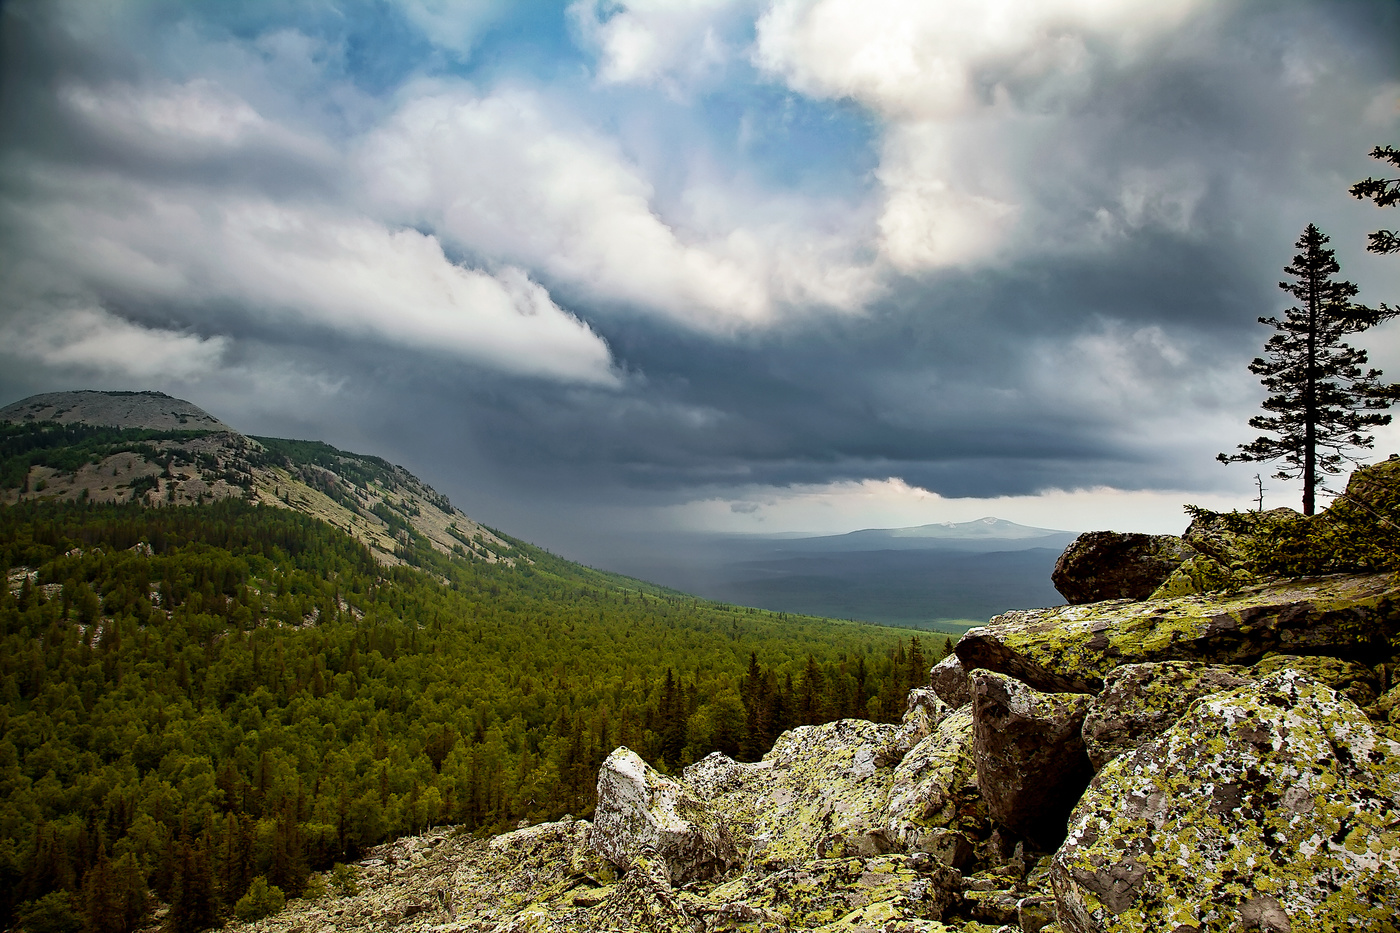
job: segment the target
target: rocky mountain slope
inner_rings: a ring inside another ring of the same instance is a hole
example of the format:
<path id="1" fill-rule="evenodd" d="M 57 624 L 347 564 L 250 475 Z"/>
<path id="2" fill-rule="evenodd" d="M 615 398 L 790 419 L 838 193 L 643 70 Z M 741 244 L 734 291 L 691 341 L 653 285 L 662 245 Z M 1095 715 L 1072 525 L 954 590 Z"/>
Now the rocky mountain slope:
<path id="1" fill-rule="evenodd" d="M 375 457 L 344 452 L 318 442 L 249 437 L 239 433 L 191 403 L 156 392 L 73 391 L 33 396 L 0 409 L 0 443 L 4 444 L 7 481 L 0 485 L 0 504 L 44 498 L 122 502 L 139 499 L 151 504 L 185 504 L 233 497 L 303 512 L 343 529 L 367 545 L 382 564 L 397 564 L 408 534 L 419 536 L 438 550 L 491 562 L 514 560 L 510 543 L 453 507 L 448 499 L 402 468 Z M 70 452 L 76 444 L 85 444 L 81 458 L 45 457 L 45 450 Z"/>
<path id="2" fill-rule="evenodd" d="M 681 931 L 808 931 L 1096 933 L 1100 931 L 1394 931 L 1400 911 L 1400 591 L 1395 533 L 1400 521 L 1400 460 L 1357 472 L 1329 516 L 1199 514 L 1183 538 L 1086 535 L 1062 560 L 1056 582 L 1077 595 L 1072 606 L 1005 614 L 970 632 L 910 697 L 902 726 L 847 720 L 792 730 L 758 763 L 739 763 L 716 752 L 673 779 L 622 747 L 600 769 L 595 819 L 535 825 L 483 842 L 445 831 L 378 849 L 361 866 L 361 894 L 295 903 L 257 927 L 264 930 Z M 1280 562 L 1350 569 L 1351 573 L 1287 577 L 1265 571 Z M 1115 595 L 1129 577 L 1138 595 Z M 1347 553 L 1343 536 L 1367 542 Z"/>

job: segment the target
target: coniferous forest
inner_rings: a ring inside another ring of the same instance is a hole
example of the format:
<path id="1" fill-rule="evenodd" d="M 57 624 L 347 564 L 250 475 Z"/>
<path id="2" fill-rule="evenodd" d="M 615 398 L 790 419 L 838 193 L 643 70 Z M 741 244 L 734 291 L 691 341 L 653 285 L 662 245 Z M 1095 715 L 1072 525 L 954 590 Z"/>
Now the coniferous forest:
<path id="1" fill-rule="evenodd" d="M 165 926 L 178 933 L 206 928 L 224 918 L 257 877 L 297 895 L 311 875 L 386 839 L 451 822 L 483 834 L 531 821 L 591 813 L 597 766 L 614 747 L 624 744 L 670 772 L 717 749 L 745 761 L 759 758 L 787 727 L 851 716 L 897 721 L 908 689 L 950 645 L 923 646 L 896 630 L 714 604 L 571 563 L 513 539 L 514 566 L 450 557 L 423 545 L 403 566 L 384 568 L 354 537 L 300 513 L 227 500 L 185 509 L 45 501 L 0 508 L 0 561 L 10 584 L 0 590 L 0 720 L 0 879 L 0 924 L 24 915 L 58 928 L 124 932 L 147 922 L 156 902 L 170 905 Z"/>

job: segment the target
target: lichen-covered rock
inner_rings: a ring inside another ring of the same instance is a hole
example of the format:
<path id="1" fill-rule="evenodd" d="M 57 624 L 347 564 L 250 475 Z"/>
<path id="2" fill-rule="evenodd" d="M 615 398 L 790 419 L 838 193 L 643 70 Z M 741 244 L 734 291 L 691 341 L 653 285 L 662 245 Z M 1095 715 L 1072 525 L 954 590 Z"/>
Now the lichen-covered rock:
<path id="1" fill-rule="evenodd" d="M 1290 508 L 1278 508 L 1262 512 L 1232 513 L 1226 515 L 1203 511 L 1196 515 L 1182 537 L 1187 544 L 1232 570 L 1247 568 L 1251 560 L 1251 533 L 1253 529 L 1301 518 L 1301 514 Z"/>
<path id="2" fill-rule="evenodd" d="M 1200 662 L 1168 661 L 1126 665 L 1116 668 L 1107 675 L 1101 692 L 1090 704 L 1082 726 L 1082 738 L 1095 772 L 1117 756 L 1154 740 L 1172 726 L 1198 698 L 1249 684 L 1254 681 L 1245 668 L 1207 665 Z"/>
<path id="3" fill-rule="evenodd" d="M 901 725 L 888 744 L 877 750 L 876 761 L 877 766 L 888 766 L 896 764 L 915 746 L 930 734 L 951 710 L 931 688 L 915 688 L 909 692 Z"/>
<path id="4" fill-rule="evenodd" d="M 821 859 L 768 874 L 748 874 L 712 889 L 707 899 L 712 905 L 724 905 L 730 913 L 779 918 L 779 924 L 769 929 L 807 930 L 830 927 L 835 930 L 883 929 L 884 923 L 902 920 L 939 920 L 962 899 L 961 876 L 957 871 L 929 862 L 918 862 L 904 855 L 888 855 L 867 859 L 855 858 Z"/>
<path id="5" fill-rule="evenodd" d="M 729 832 L 748 861 L 777 868 L 815 858 L 847 854 L 872 855 L 891 849 L 880 827 L 880 815 L 891 783 L 892 769 L 876 767 L 876 754 L 894 738 L 896 726 L 857 720 L 842 720 L 821 725 L 798 727 L 783 734 L 761 762 L 724 770 L 728 778 L 715 784 L 709 780 L 717 771 L 715 764 L 700 772 L 716 791 L 704 801 L 712 811 L 723 814 Z M 687 769 L 680 780 L 689 787 L 691 770 Z"/>
<path id="6" fill-rule="evenodd" d="M 587 925 L 576 929 L 586 930 L 633 931 L 637 933 L 702 933 L 705 925 L 687 912 L 684 901 L 671 887 L 667 866 L 659 859 L 643 855 L 634 857 L 632 866 L 610 894 L 588 918 Z"/>
<path id="7" fill-rule="evenodd" d="M 1179 564 L 1158 587 L 1150 594 L 1149 599 L 1161 599 L 1237 588 L 1256 582 L 1252 574 L 1242 570 L 1232 572 L 1230 568 L 1209 556 L 1198 554 Z"/>
<path id="8" fill-rule="evenodd" d="M 628 748 L 618 748 L 604 762 L 599 771 L 595 816 L 590 842 L 595 851 L 625 871 L 631 869 L 643 854 L 653 854 L 664 864 L 671 882 L 678 885 L 691 880 L 709 878 L 740 862 L 740 854 L 723 821 L 680 783 L 659 773 Z"/>
<path id="9" fill-rule="evenodd" d="M 973 750 L 973 708 L 966 706 L 945 716 L 933 733 L 916 745 L 895 768 L 888 798 L 881 819 L 885 834 L 893 844 L 908 852 L 925 851 L 944 864 L 961 869 L 971 860 L 977 842 L 989 835 L 988 815 L 979 790 Z"/>
<path id="10" fill-rule="evenodd" d="M 1400 683 L 1384 693 L 1372 704 L 1365 709 L 1371 719 L 1376 722 L 1394 726 L 1400 726 Z"/>
<path id="11" fill-rule="evenodd" d="M 993 820 L 1047 850 L 1053 849 L 1064 835 L 1066 818 L 1093 774 L 1080 733 L 1090 698 L 1083 694 L 1044 694 L 1013 678 L 986 670 L 974 670 L 971 675 L 973 687 L 974 755 L 982 797 Z"/>
<path id="12" fill-rule="evenodd" d="M 1262 679 L 1280 670 L 1289 669 L 1297 670 L 1343 694 L 1363 708 L 1375 702 L 1380 691 L 1380 680 L 1375 670 L 1359 663 L 1321 655 L 1300 656 L 1294 655 L 1274 655 L 1265 658 L 1248 669 L 1253 679 Z"/>
<path id="13" fill-rule="evenodd" d="M 1126 534 L 1108 531 L 1083 533 L 1061 554 L 1052 573 L 1052 583 L 1070 604 L 1082 604 L 1114 599 L 1145 599 L 1167 580 L 1173 571 L 1185 561 L 1199 553 L 1179 537 L 1166 535 Z"/>
<path id="14" fill-rule="evenodd" d="M 1195 930 L 1210 933 L 1237 930 L 1393 930 L 1400 911 L 1400 744 L 1384 739 L 1351 701 L 1297 671 L 1285 669 L 1249 686 L 1203 698 L 1156 742 L 1113 760 L 1098 774 L 1071 818 L 1068 836 L 1053 860 L 1052 877 L 1062 926 L 1075 933 Z"/>
<path id="15" fill-rule="evenodd" d="M 930 688 L 952 709 L 958 709 L 971 701 L 971 685 L 968 673 L 963 667 L 956 653 L 951 653 L 930 670 Z"/>
<path id="16" fill-rule="evenodd" d="M 1292 580 L 1245 588 L 1237 593 L 1188 597 L 1146 602 L 1119 602 L 1006 612 L 965 634 L 955 649 L 964 669 L 984 668 L 1011 675 L 1041 690 L 1061 692 L 1098 692 L 1107 673 L 1121 664 L 1169 660 L 1198 660 L 1220 664 L 1253 664 L 1269 653 L 1326 654 L 1371 664 L 1390 659 L 1390 643 L 1400 629 L 1400 576 L 1373 573 Z"/>

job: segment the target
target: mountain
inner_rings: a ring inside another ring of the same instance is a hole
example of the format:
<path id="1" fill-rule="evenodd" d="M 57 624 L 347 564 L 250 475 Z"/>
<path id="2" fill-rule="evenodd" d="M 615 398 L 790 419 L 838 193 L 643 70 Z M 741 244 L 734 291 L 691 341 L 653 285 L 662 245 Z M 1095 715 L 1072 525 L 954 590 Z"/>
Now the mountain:
<path id="1" fill-rule="evenodd" d="M 135 392 L 80 390 L 35 395 L 0 409 L 0 422 L 22 422 L 49 421 L 66 424 L 79 423 L 129 429 L 232 431 L 229 427 L 190 402 L 152 391 Z"/>
<path id="2" fill-rule="evenodd" d="M 189 402 L 155 392 L 72 391 L 33 396 L 0 409 L 0 422 L 12 425 L 0 438 L 0 501 L 7 504 L 32 499 L 85 499 L 95 502 L 193 503 L 233 498 L 300 511 L 342 529 L 366 545 L 382 564 L 397 564 L 409 530 L 443 554 L 457 553 L 491 562 L 512 559 L 506 541 L 453 507 L 450 501 L 404 469 L 377 457 L 344 452 L 320 442 L 246 437 Z"/>
<path id="3" fill-rule="evenodd" d="M 1052 547 L 1061 550 L 1078 535 L 1074 532 L 1036 528 L 993 517 L 985 517 L 974 521 L 964 522 L 945 522 L 893 529 L 864 529 L 840 535 L 785 538 L 774 540 L 775 547 L 783 547 L 808 553 L 824 551 L 847 552 L 878 550 L 909 550 L 940 549 L 974 551 L 1020 550 L 1029 547 Z"/>

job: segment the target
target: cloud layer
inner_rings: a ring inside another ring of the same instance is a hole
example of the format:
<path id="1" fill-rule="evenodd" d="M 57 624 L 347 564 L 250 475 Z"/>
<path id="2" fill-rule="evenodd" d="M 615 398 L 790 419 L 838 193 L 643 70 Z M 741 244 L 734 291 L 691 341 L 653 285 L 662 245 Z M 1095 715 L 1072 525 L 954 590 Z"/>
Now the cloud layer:
<path id="1" fill-rule="evenodd" d="M 250 431 L 312 435 L 400 459 L 487 520 L 543 541 L 583 542 L 605 526 L 818 521 L 820 515 L 962 514 L 956 496 L 1019 508 L 1036 523 L 1076 527 L 1035 510 L 1032 500 L 1090 516 L 1092 501 L 1147 515 L 1163 497 L 1249 497 L 1253 470 L 1220 468 L 1212 455 L 1250 437 L 1245 422 L 1263 394 L 1245 368 L 1268 334 L 1254 321 L 1283 307 L 1274 285 L 1303 224 L 1318 222 L 1369 302 L 1400 295 L 1400 263 L 1363 253 L 1364 232 L 1385 224 L 1344 190 L 1373 169 L 1364 153 L 1400 133 L 1400 65 L 1393 56 L 1400 11 L 1381 4 L 1090 0 L 702 0 L 551 5 L 342 0 L 317 5 L 16 2 L 4 6 L 4 101 L 0 124 L 0 387 L 10 395 L 85 385 L 174 390 Z M 1400 355 L 1390 324 L 1363 339 L 1383 366 Z"/>

